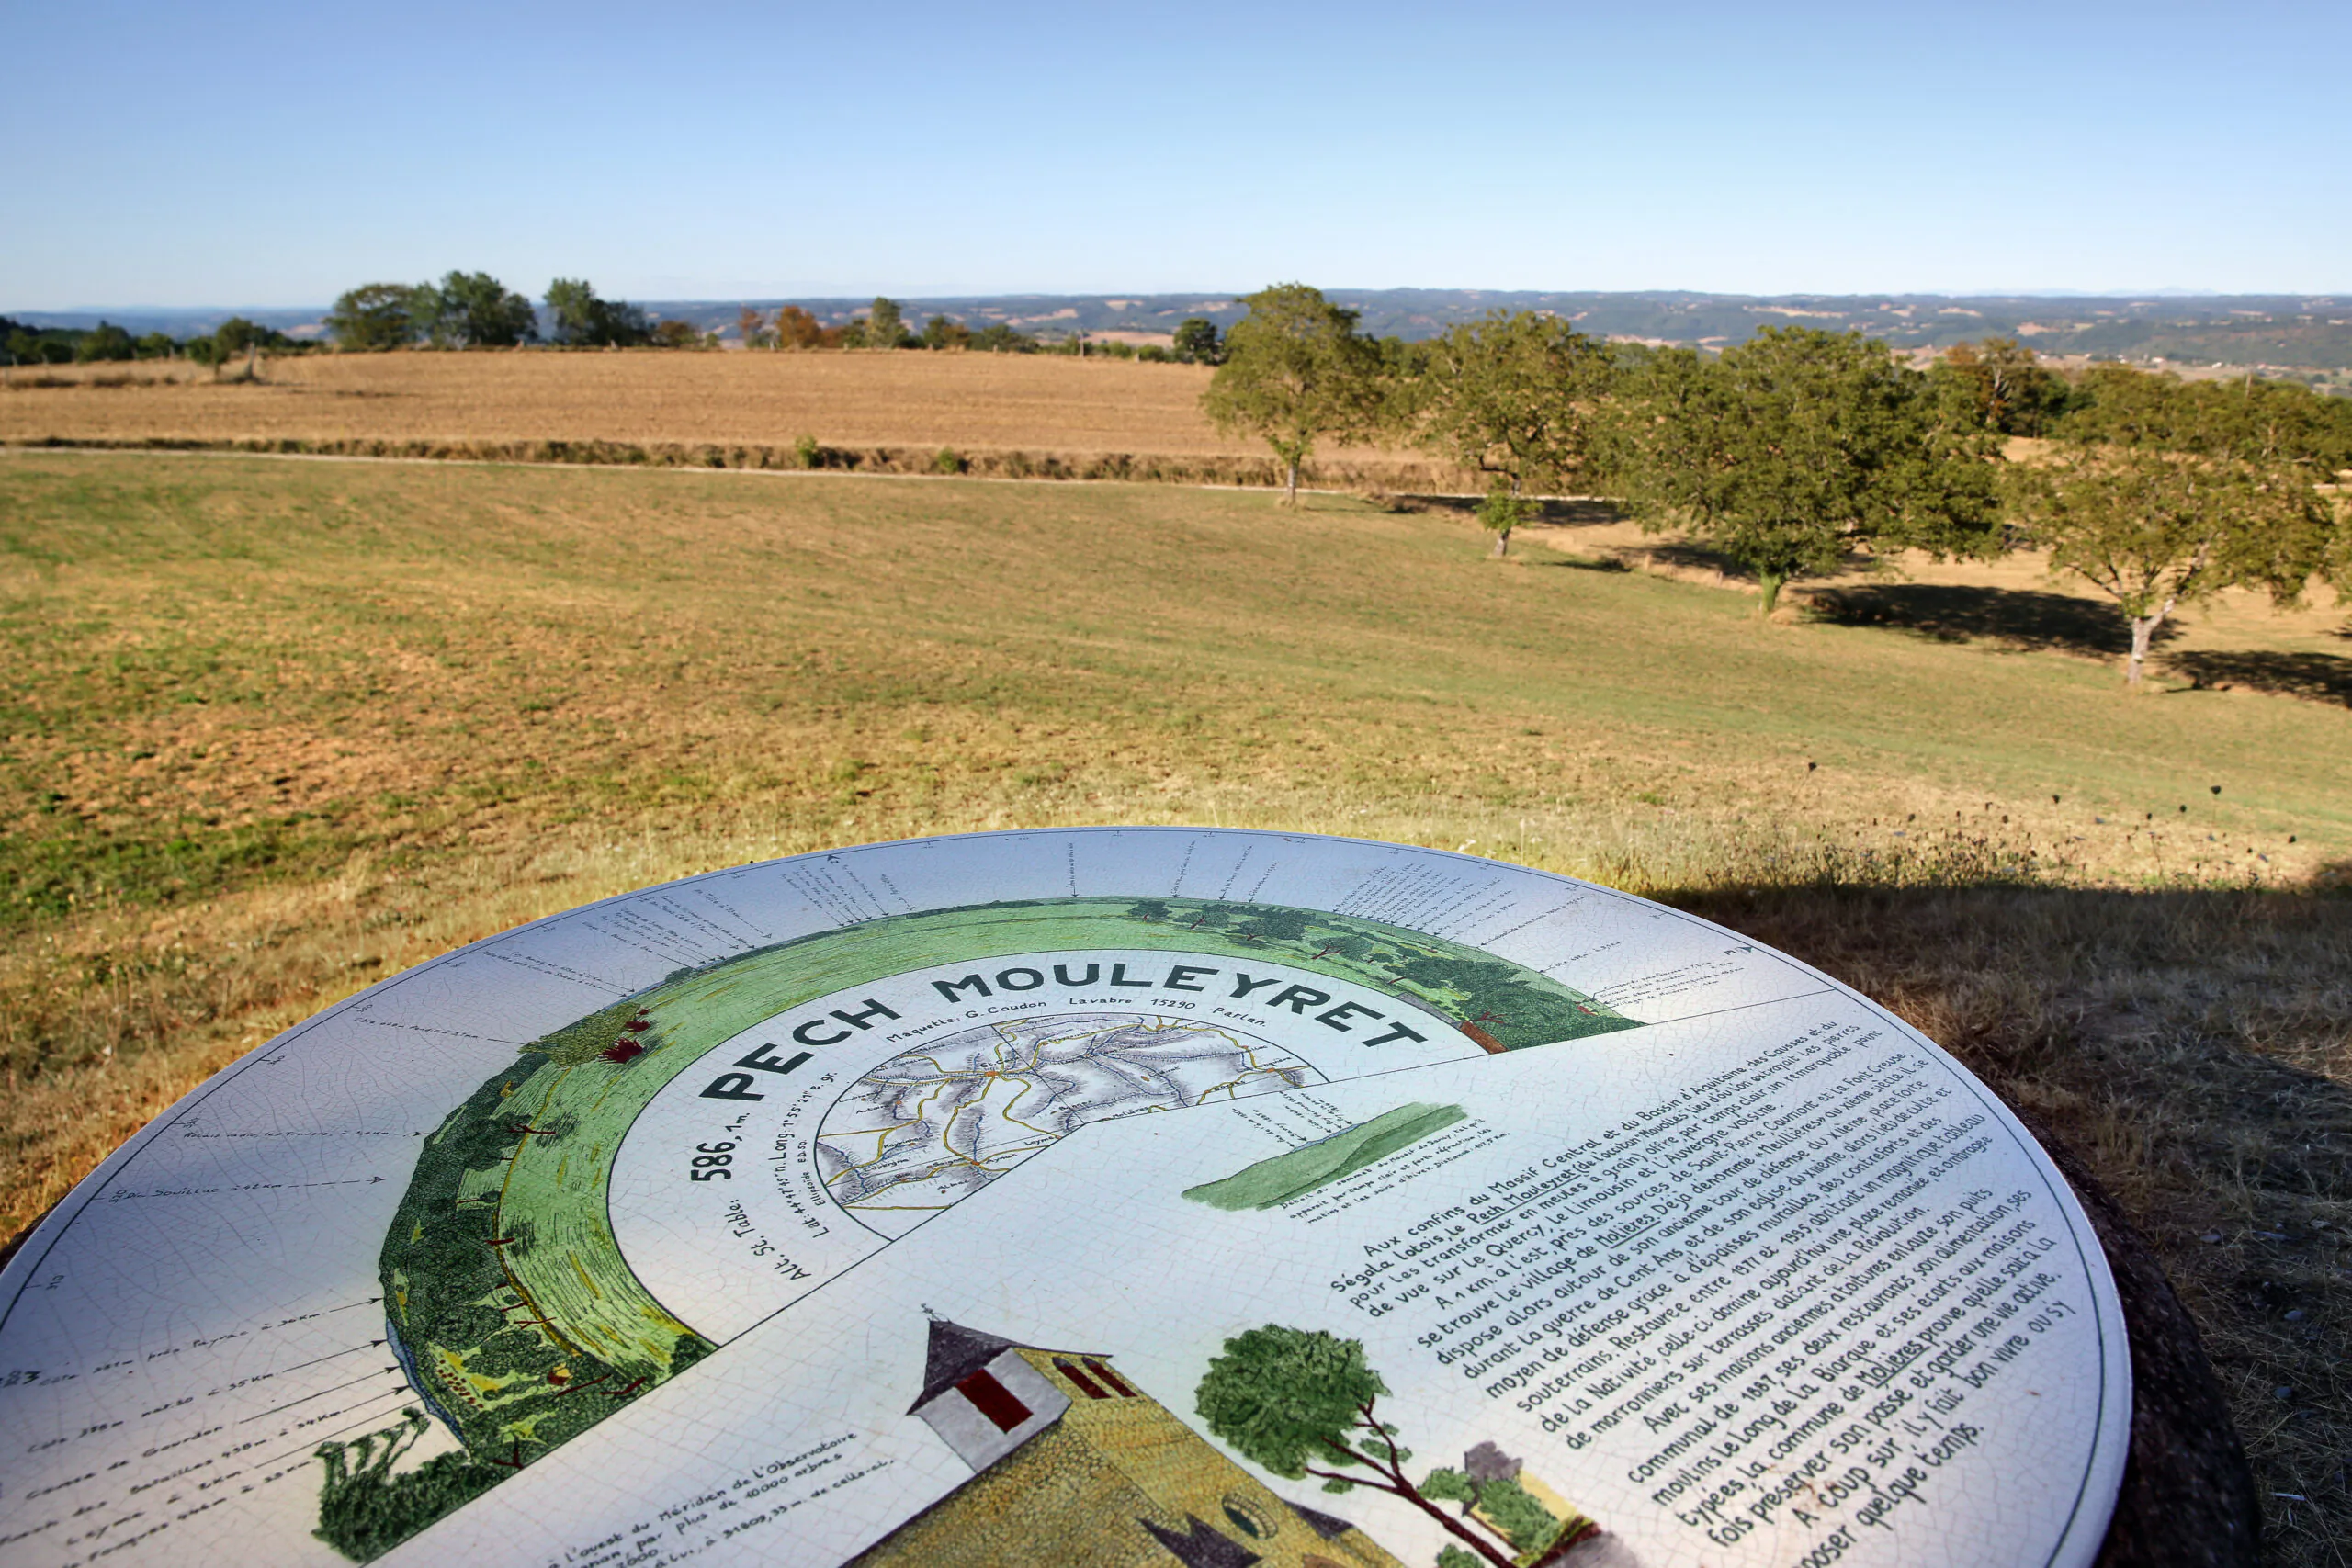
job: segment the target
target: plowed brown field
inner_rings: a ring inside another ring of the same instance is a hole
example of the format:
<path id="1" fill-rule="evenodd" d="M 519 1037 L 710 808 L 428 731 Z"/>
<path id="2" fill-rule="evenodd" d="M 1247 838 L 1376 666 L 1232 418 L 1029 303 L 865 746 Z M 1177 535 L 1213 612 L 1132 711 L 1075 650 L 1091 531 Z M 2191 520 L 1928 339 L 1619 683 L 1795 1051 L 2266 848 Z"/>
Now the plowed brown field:
<path id="1" fill-rule="evenodd" d="M 0 393 L 0 441 L 291 440 L 598 441 L 642 444 L 734 443 L 787 446 L 804 434 L 830 446 L 1262 457 L 1261 446 L 1220 438 L 1198 411 L 1210 371 L 1194 366 L 984 354 L 565 353 L 523 352 L 321 355 L 266 362 L 258 385 L 215 382 L 193 367 L 144 365 L 15 372 Z"/>

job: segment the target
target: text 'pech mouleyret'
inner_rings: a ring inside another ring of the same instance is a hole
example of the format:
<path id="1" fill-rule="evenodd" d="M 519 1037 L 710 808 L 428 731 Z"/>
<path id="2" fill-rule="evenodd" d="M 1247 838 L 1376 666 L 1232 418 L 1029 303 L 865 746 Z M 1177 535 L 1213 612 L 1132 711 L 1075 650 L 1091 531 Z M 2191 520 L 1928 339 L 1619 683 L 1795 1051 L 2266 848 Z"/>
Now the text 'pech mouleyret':
<path id="1" fill-rule="evenodd" d="M 1400 1562 L 1351 1524 L 1280 1497 L 1113 1368 L 1105 1355 L 1034 1348 L 942 1320 L 931 1324 L 923 1390 L 911 1409 L 976 1472 L 971 1479 L 855 1558 L 845 1568 L 1003 1568 L 1047 1562 L 1072 1568 L 1403 1568 Z"/>

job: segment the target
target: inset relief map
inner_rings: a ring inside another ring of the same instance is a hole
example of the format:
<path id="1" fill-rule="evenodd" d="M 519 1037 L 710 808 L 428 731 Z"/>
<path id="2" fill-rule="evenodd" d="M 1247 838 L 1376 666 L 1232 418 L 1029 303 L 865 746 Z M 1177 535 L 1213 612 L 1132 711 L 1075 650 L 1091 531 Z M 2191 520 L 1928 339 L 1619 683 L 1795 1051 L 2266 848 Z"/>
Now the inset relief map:
<path id="1" fill-rule="evenodd" d="M 970 1028 L 884 1063 L 846 1091 L 822 1120 L 816 1151 L 826 1189 L 839 1205 L 870 1228 L 894 1237 L 965 1197 L 1088 1120 L 1196 1105 L 1214 1099 L 1322 1081 L 1324 1076 L 1295 1055 L 1250 1033 L 1199 1019 L 1134 1013 L 1088 1013 L 1024 1019 Z"/>

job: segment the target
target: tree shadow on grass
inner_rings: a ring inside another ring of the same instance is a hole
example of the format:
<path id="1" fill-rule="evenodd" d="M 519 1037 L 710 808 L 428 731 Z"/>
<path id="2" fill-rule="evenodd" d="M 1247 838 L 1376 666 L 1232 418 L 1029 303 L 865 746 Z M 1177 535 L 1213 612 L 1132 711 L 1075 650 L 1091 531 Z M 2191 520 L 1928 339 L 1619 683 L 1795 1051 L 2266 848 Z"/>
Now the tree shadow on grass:
<path id="1" fill-rule="evenodd" d="M 1627 514 L 1606 501 L 1584 498 L 1531 500 L 1530 523 L 1539 525 L 1564 526 L 1603 525 L 1625 521 Z M 1416 511 L 1468 517 L 1476 515 L 1483 501 L 1479 496 L 1413 493 L 1397 495 L 1395 500 L 1400 506 Z"/>
<path id="2" fill-rule="evenodd" d="M 2205 650 L 2170 654 L 2165 662 L 2167 670 L 2188 677 L 2200 686 L 2239 686 L 2352 707 L 2352 657 L 2313 652 Z"/>
<path id="3" fill-rule="evenodd" d="M 1809 596 L 1815 618 L 1833 624 L 1892 627 L 1945 642 L 1984 641 L 2024 649 L 2057 651 L 2106 658 L 2120 657 L 2128 649 L 2128 633 L 2116 609 L 2096 601 L 2044 591 L 1917 583 L 1872 583 L 1814 591 Z M 2234 686 L 2352 707 L 2352 656 L 2315 652 L 2250 650 L 2200 650 L 2167 652 L 2163 668 L 2204 688 Z M 2157 629 L 2154 641 L 2160 648 L 2177 637 L 2181 625 L 2176 620 Z"/>
<path id="4" fill-rule="evenodd" d="M 1810 598 L 1815 618 L 1837 625 L 1890 626 L 1944 642 L 1990 641 L 2021 649 L 2109 657 L 2121 655 L 2128 649 L 2128 633 L 2118 611 L 2094 601 L 2052 592 L 1958 585 L 1908 583 L 1878 583 L 1814 591 Z M 2155 634 L 2158 644 L 2177 635 L 2177 626 L 2168 625 Z"/>
<path id="5" fill-rule="evenodd" d="M 1725 579 L 1752 583 L 1757 580 L 1748 569 L 1730 557 L 1700 542 L 1679 538 L 1643 546 L 1643 553 L 1650 565 L 1683 570 L 1713 572 Z"/>
<path id="6" fill-rule="evenodd" d="M 1725 581 L 1754 587 L 1759 581 L 1752 568 L 1701 539 L 1669 538 L 1638 547 L 1638 553 L 1651 569 L 1665 568 L 1674 571 L 1711 574 Z M 1841 560 L 1838 570 L 1860 572 L 1871 570 L 1871 558 L 1858 552 L 1848 552 Z M 1839 591 L 1805 589 L 1804 594 L 1815 597 Z M 1790 597 L 1798 596 L 1794 584 Z"/>
<path id="7" fill-rule="evenodd" d="M 1533 522 L 1543 525 L 1566 526 L 1605 525 L 1625 521 L 1628 514 L 1605 501 L 1579 498 L 1539 501 Z"/>

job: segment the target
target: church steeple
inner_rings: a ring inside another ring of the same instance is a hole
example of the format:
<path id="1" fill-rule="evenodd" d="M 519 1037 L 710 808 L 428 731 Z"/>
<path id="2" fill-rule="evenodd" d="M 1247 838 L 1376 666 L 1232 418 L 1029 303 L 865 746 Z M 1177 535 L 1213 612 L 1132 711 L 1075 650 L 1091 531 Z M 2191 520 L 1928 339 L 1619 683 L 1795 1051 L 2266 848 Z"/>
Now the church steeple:
<path id="1" fill-rule="evenodd" d="M 1005 1351 L 1018 1348 L 1013 1341 L 961 1325 L 944 1318 L 934 1318 L 930 1324 L 923 1390 L 908 1413 L 919 1413 L 922 1407 L 973 1372 L 982 1369 Z"/>
<path id="2" fill-rule="evenodd" d="M 923 1389 L 909 1411 L 925 1421 L 976 1472 L 987 1469 L 1059 1419 L 1070 1405 L 1070 1397 L 1025 1359 L 1017 1342 L 936 1318 L 930 1325 Z"/>

